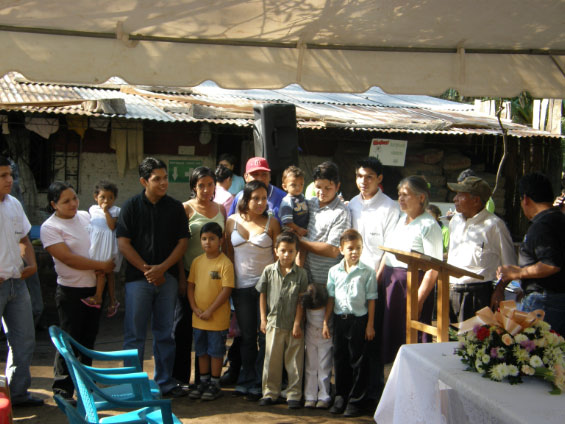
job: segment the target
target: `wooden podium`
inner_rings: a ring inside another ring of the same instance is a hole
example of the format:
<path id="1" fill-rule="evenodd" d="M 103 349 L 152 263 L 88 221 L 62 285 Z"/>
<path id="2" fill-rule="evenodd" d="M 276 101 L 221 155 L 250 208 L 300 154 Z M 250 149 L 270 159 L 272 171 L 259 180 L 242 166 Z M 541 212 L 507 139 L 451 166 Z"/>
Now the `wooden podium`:
<path id="1" fill-rule="evenodd" d="M 407 264 L 407 297 L 406 320 L 406 344 L 417 343 L 417 331 L 421 331 L 436 336 L 438 342 L 449 342 L 448 330 L 449 326 L 449 277 L 452 276 L 459 278 L 465 276 L 469 276 L 478 280 L 483 280 L 483 276 L 468 271 L 448 264 L 445 262 L 423 254 L 418 252 L 410 252 L 379 246 L 378 248 L 386 252 L 394 254 L 398 260 Z M 418 321 L 418 271 L 422 270 L 426 271 L 430 269 L 438 271 L 437 312 L 437 327 L 431 326 Z"/>

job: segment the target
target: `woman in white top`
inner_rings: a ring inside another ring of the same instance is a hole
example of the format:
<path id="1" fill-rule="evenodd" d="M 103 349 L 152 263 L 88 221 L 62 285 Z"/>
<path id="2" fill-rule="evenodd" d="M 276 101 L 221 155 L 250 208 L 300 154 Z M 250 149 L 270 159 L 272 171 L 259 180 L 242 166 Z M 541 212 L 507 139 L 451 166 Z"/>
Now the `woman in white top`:
<path id="1" fill-rule="evenodd" d="M 237 394 L 247 395 L 249 399 L 256 400 L 261 397 L 261 371 L 263 367 L 265 341 L 263 333 L 258 331 L 260 322 L 259 309 L 259 294 L 255 287 L 265 267 L 275 261 L 273 248 L 275 239 L 280 232 L 280 224 L 267 213 L 267 187 L 261 181 L 251 181 L 245 185 L 242 197 L 238 207 L 238 212 L 228 218 L 226 225 L 226 239 L 227 255 L 234 263 L 236 282 L 235 288 L 232 292 L 232 298 L 241 335 L 241 354 L 242 366 L 235 390 Z"/>
<path id="2" fill-rule="evenodd" d="M 408 251 L 416 251 L 441 260 L 443 255 L 442 233 L 434 218 L 426 211 L 429 201 L 429 191 L 428 184 L 421 176 L 411 176 L 402 180 L 398 186 L 398 201 L 402 213 L 395 228 L 385 242 L 385 246 L 399 250 Z M 393 254 L 386 253 L 382 259 L 377 276 L 381 291 L 385 296 L 385 300 L 382 335 L 382 358 L 384 364 L 393 361 L 400 346 L 406 342 L 406 303 L 407 265 L 397 260 Z M 437 276 L 437 272 L 433 270 L 419 273 L 418 308 L 421 322 L 431 323 L 435 284 Z M 421 341 L 431 341 L 425 335 Z"/>
<path id="3" fill-rule="evenodd" d="M 89 259 L 90 239 L 88 229 L 90 217 L 87 211 L 78 211 L 79 201 L 73 188 L 66 182 L 55 182 L 50 185 L 47 196 L 49 203 L 48 207 L 53 213 L 41 226 L 40 236 L 43 246 L 53 258 L 58 283 L 55 296 L 55 300 L 61 328 L 86 347 L 93 349 L 99 325 L 100 309 L 88 307 L 80 299 L 95 295 L 96 287 L 96 271 L 107 273 L 113 272 L 115 264 L 112 260 L 100 261 Z M 55 374 L 52 388 L 54 393 L 69 399 L 73 396 L 74 386 L 63 358 L 56 352 L 55 363 Z M 83 363 L 91 366 L 91 360 L 85 357 L 80 357 Z"/>

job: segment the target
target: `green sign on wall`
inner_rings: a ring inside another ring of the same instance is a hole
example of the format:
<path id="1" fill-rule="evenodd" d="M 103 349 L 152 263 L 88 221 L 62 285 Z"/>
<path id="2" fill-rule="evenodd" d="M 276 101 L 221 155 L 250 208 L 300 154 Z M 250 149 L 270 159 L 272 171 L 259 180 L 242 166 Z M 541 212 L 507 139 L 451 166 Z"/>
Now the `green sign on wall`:
<path id="1" fill-rule="evenodd" d="M 168 173 L 169 182 L 176 183 L 188 183 L 190 175 L 193 169 L 202 166 L 202 160 L 169 160 L 169 164 Z"/>

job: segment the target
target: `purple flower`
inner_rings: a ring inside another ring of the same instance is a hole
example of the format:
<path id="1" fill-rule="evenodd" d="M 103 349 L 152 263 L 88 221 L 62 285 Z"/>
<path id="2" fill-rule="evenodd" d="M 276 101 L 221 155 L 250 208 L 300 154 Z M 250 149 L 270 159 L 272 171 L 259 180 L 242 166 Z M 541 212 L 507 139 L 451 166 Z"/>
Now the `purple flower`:
<path id="1" fill-rule="evenodd" d="M 496 358 L 498 355 L 498 349 L 496 347 L 492 347 L 490 350 L 490 357 L 492 358 Z"/>
<path id="2" fill-rule="evenodd" d="M 526 351 L 530 353 L 531 352 L 536 348 L 535 342 L 532 340 L 525 340 L 527 341 L 522 341 L 520 344 Z"/>

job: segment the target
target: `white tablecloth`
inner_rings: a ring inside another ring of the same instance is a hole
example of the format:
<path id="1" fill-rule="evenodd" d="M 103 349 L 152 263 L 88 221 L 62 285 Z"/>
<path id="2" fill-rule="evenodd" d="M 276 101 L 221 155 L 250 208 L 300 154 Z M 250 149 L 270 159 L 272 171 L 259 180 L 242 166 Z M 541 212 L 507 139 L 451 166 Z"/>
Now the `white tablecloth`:
<path id="1" fill-rule="evenodd" d="M 565 395 L 550 395 L 551 385 L 547 382 L 531 377 L 524 379 L 524 383 L 517 385 L 511 385 L 505 381 L 495 382 L 483 377 L 477 373 L 465 371 L 466 366 L 460 361 L 460 357 L 453 354 L 457 342 L 403 345 L 399 350 L 375 414 L 375 421 L 379 424 L 441 423 L 472 424 L 484 423 L 533 424 L 565 423 Z"/>

